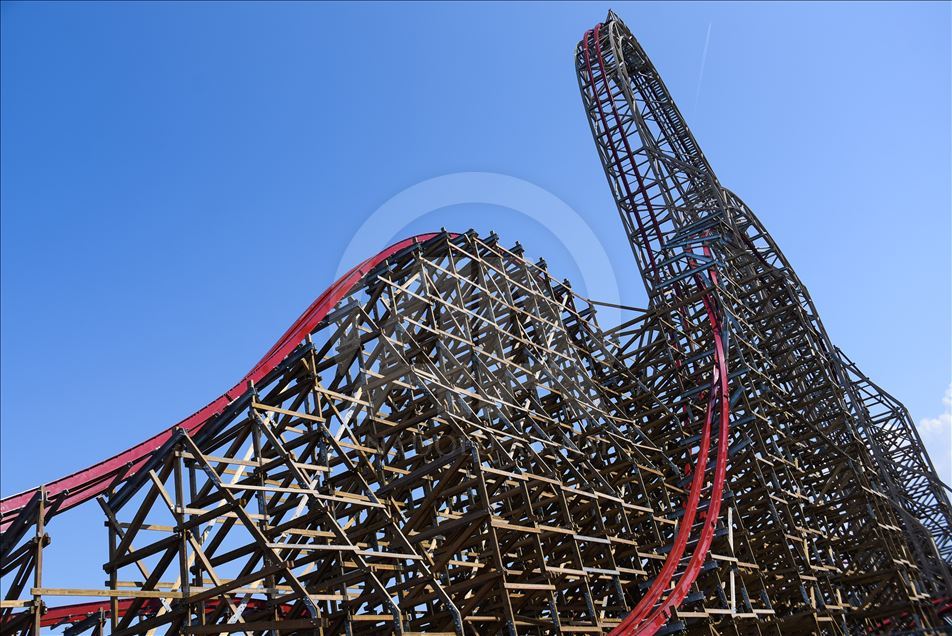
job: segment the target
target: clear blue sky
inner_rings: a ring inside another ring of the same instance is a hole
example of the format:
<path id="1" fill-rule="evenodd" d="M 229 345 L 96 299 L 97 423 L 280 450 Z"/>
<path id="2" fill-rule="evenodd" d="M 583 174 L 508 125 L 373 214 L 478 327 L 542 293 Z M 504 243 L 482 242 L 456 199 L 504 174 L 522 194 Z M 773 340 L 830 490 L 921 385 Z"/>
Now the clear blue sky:
<path id="1" fill-rule="evenodd" d="M 426 179 L 463 171 L 486 171 L 516 177 L 541 187 L 573 208 L 602 240 L 629 305 L 645 301 L 580 105 L 572 52 L 583 31 L 605 16 L 609 4 L 439 5 L 4 3 L 0 9 L 2 276 L 0 490 L 7 496 L 112 454 L 179 420 L 233 384 L 328 283 L 357 227 L 390 197 Z M 950 423 L 942 399 L 950 380 L 950 4 L 614 4 L 654 60 L 722 181 L 755 209 L 808 285 L 833 340 L 927 424 L 928 441 L 949 480 Z M 508 244 L 520 239 L 531 256 L 544 256 L 556 272 L 577 281 L 588 254 L 570 254 L 558 222 L 548 226 L 501 207 L 476 203 L 437 210 L 413 221 L 403 234 L 435 228 L 496 230 Z M 48 584 L 99 586 L 107 539 L 95 509 L 88 515 L 89 531 L 66 537 L 54 521 Z"/>

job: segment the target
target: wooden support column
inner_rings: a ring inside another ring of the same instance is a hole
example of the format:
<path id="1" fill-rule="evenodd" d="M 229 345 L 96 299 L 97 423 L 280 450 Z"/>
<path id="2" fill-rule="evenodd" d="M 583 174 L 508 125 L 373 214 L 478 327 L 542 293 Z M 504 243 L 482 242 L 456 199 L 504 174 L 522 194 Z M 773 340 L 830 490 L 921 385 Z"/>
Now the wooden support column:
<path id="1" fill-rule="evenodd" d="M 270 528 L 266 473 L 256 466 L 257 480 L 260 489 L 257 493 L 258 511 L 260 517 L 258 527 L 264 536 L 269 536 Z M 278 606 L 274 602 L 274 590 L 276 586 L 276 579 L 273 574 L 265 577 L 266 596 L 271 607 L 271 618 L 277 625 L 280 619 Z M 256 427 L 251 427 L 251 438 L 255 456 L 260 462 L 264 456 L 260 430 Z M 266 568 L 277 565 L 271 554 L 266 552 L 263 556 L 263 561 Z M 249 389 L 257 396 L 253 383 L 249 383 Z M 274 630 L 274 636 L 281 636 L 281 630 Z M 249 415 L 253 418 L 257 415 L 252 408 Z M 307 487 L 307 483 L 301 487 Z"/>
<path id="2" fill-rule="evenodd" d="M 178 557 L 179 564 L 180 590 L 182 595 L 183 603 L 186 607 L 183 619 L 183 628 L 188 629 L 192 624 L 191 606 L 188 600 L 190 593 L 189 560 L 188 555 L 189 539 L 188 535 L 190 531 L 185 524 L 185 517 L 186 500 L 183 475 L 183 449 L 180 445 L 175 448 L 174 463 L 174 478 L 175 506 L 173 512 L 176 523 L 176 531 L 179 536 Z"/>
<path id="3" fill-rule="evenodd" d="M 117 555 L 116 552 L 119 540 L 117 527 L 119 523 L 111 523 L 107 521 L 108 534 L 109 568 L 108 572 L 109 576 L 108 585 L 110 590 L 116 591 L 118 588 L 118 570 L 112 564 Z M 114 596 L 110 596 L 110 621 L 111 631 L 116 631 L 119 622 L 118 597 Z M 105 501 L 100 497 L 100 504 L 107 510 Z"/>
<path id="4" fill-rule="evenodd" d="M 43 560 L 43 549 L 49 542 L 49 537 L 45 530 L 45 517 L 48 503 L 47 494 L 45 486 L 41 486 L 34 540 L 34 588 L 42 588 Z M 33 615 L 33 636 L 40 636 L 42 615 L 44 610 L 44 606 L 41 594 L 34 592 L 32 609 Z"/>
<path id="5" fill-rule="evenodd" d="M 508 636 L 518 636 L 515 619 L 507 584 L 506 568 L 496 530 L 492 524 L 492 504 L 486 484 L 478 450 L 473 446 L 471 451 L 473 458 L 473 465 L 479 496 L 488 515 L 485 521 L 494 563 L 499 581 L 498 585 L 500 600 L 503 607 L 504 617 L 504 633 Z"/>

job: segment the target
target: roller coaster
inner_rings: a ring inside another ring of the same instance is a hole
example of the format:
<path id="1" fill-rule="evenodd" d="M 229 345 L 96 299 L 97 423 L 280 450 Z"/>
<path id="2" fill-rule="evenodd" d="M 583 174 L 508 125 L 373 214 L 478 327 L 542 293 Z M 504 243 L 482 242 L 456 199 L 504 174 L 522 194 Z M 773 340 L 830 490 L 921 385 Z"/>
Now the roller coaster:
<path id="1" fill-rule="evenodd" d="M 584 112 L 649 300 L 647 309 L 624 308 L 621 325 L 601 327 L 598 301 L 586 298 L 495 235 L 440 232 L 407 238 L 353 268 L 323 293 L 239 382 L 204 408 L 135 447 L 66 477 L 0 501 L 1 632 L 5 634 L 404 634 L 909 634 L 952 632 L 952 505 L 906 410 L 833 345 L 803 284 L 751 209 L 721 185 L 650 59 L 622 21 L 611 13 L 576 45 L 575 64 Z M 84 504 L 102 512 L 104 588 L 50 588 L 42 565 L 61 513 Z"/>

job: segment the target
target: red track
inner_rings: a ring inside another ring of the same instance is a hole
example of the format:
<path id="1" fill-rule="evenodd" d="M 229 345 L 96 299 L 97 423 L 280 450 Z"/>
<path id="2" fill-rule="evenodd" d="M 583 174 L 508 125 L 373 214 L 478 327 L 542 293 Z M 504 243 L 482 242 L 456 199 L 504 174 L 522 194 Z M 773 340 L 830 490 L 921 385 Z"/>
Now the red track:
<path id="1" fill-rule="evenodd" d="M 43 615 L 41 621 L 41 627 L 54 627 L 65 624 L 74 624 L 83 620 L 94 614 L 102 614 L 104 618 L 109 618 L 111 611 L 111 601 L 94 601 L 50 608 Z M 144 615 L 154 614 L 161 606 L 161 602 L 157 599 L 144 599 L 137 613 Z M 118 600 L 118 615 L 123 617 L 136 599 L 127 598 Z M 264 609 L 268 607 L 266 602 L 255 599 L 245 599 L 246 606 L 251 609 Z M 221 599 L 209 599 L 205 601 L 206 612 L 214 611 L 221 603 Z M 291 609 L 291 605 L 280 605 L 279 609 L 282 613 L 286 613 Z"/>
<path id="2" fill-rule="evenodd" d="M 174 426 L 127 450 L 87 468 L 46 484 L 47 495 L 53 499 L 66 492 L 65 498 L 57 509 L 59 513 L 93 498 L 121 481 L 135 475 L 152 452 L 159 448 L 180 428 L 192 436 L 248 389 L 248 382 L 257 382 L 268 374 L 289 354 L 294 350 L 341 299 L 347 295 L 368 271 L 403 249 L 439 235 L 435 233 L 426 233 L 406 239 L 394 244 L 350 270 L 320 295 L 249 372 L 230 389 L 213 401 Z M 17 513 L 27 505 L 37 492 L 36 488 L 0 500 L 0 531 L 4 531 L 15 520 Z"/>
<path id="3" fill-rule="evenodd" d="M 634 609 L 611 632 L 611 636 L 627 636 L 633 634 L 649 636 L 657 632 L 667 621 L 671 611 L 679 605 L 696 579 L 703 565 L 713 538 L 722 498 L 727 466 L 730 404 L 729 397 L 727 357 L 713 298 L 708 293 L 703 300 L 715 343 L 714 367 L 704 424 L 690 490 L 685 503 L 685 509 L 672 547 L 657 577 Z M 618 174 L 624 175 L 623 157 L 628 157 L 656 235 L 661 238 L 660 224 L 647 194 L 643 178 L 638 168 L 626 135 L 620 135 L 625 149 L 620 150 L 612 137 L 608 120 L 595 88 L 589 39 L 593 41 L 601 79 L 616 125 L 619 121 L 619 115 L 609 87 L 600 39 L 601 23 L 585 33 L 582 40 L 584 57 L 593 92 L 593 97 Z M 711 428 L 717 401 L 720 405 L 718 452 L 715 465 L 711 500 L 696 548 L 683 575 L 666 599 L 655 608 L 660 597 L 669 586 L 686 548 L 698 509 L 700 495 L 705 483 Z M 634 214 L 648 256 L 648 263 L 657 279 L 658 269 L 646 231 L 639 214 Z M 620 178 L 629 202 L 634 203 L 634 194 L 625 178 Z M 716 273 L 711 272 L 711 281 L 717 285 Z M 698 286 L 704 288 L 703 280 L 696 276 Z M 675 291 L 681 292 L 679 284 Z"/>
<path id="4" fill-rule="evenodd" d="M 704 301 L 715 342 L 715 367 L 699 451 L 684 514 L 675 541 L 659 575 L 636 607 L 611 633 L 616 635 L 653 634 L 666 622 L 671 610 L 681 602 L 703 566 L 712 539 L 721 501 L 726 470 L 729 408 L 726 355 L 712 299 L 705 297 Z M 129 449 L 94 465 L 44 485 L 49 497 L 54 499 L 66 493 L 56 512 L 61 512 L 87 501 L 136 474 L 152 452 L 159 448 L 180 428 L 192 436 L 248 389 L 249 382 L 257 382 L 267 375 L 293 351 L 342 298 L 348 294 L 367 272 L 399 251 L 437 236 L 434 232 L 409 238 L 394 244 L 350 270 L 320 295 L 247 374 L 221 396 L 172 427 Z M 685 572 L 664 602 L 648 615 L 670 582 L 685 550 L 698 509 L 698 503 L 705 481 L 711 429 L 715 404 L 720 401 L 720 434 L 711 503 L 697 546 Z M 51 609 L 44 617 L 43 625 L 52 625 L 106 609 L 109 603 L 87 603 Z M 5 530 L 35 495 L 36 488 L 0 500 L 0 531 Z M 596 51 L 605 82 L 604 66 L 598 36 L 599 25 L 595 31 Z M 660 236 L 657 218 L 649 206 L 652 223 Z M 590 64 L 588 46 L 589 31 L 585 37 L 586 62 Z M 620 167 L 621 160 L 613 146 L 614 159 Z M 652 253 L 649 264 L 656 269 Z M 599 103 L 599 114 L 606 120 Z M 636 173 L 642 190 L 641 175 Z M 612 103 L 613 115 L 618 116 Z"/>

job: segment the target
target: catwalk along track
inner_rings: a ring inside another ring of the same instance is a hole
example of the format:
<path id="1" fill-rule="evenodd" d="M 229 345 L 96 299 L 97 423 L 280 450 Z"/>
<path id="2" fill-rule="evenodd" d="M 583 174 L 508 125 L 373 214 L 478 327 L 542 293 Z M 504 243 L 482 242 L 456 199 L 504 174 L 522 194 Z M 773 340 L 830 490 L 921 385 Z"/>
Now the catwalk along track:
<path id="1" fill-rule="evenodd" d="M 0 502 L 1 633 L 222 634 L 661 634 L 938 634 L 952 628 L 952 508 L 906 409 L 832 344 L 803 285 L 751 209 L 719 182 L 653 65 L 623 22 L 612 13 L 577 43 L 575 64 L 585 115 L 649 300 L 647 309 L 626 308 L 621 325 L 601 326 L 597 303 L 493 235 L 434 233 L 403 240 L 354 268 L 320 296 L 248 374 L 208 406 L 143 443 L 94 466 Z M 105 585 L 65 590 L 43 575 L 56 533 L 73 531 L 63 513 L 83 504 L 101 511 Z"/>

